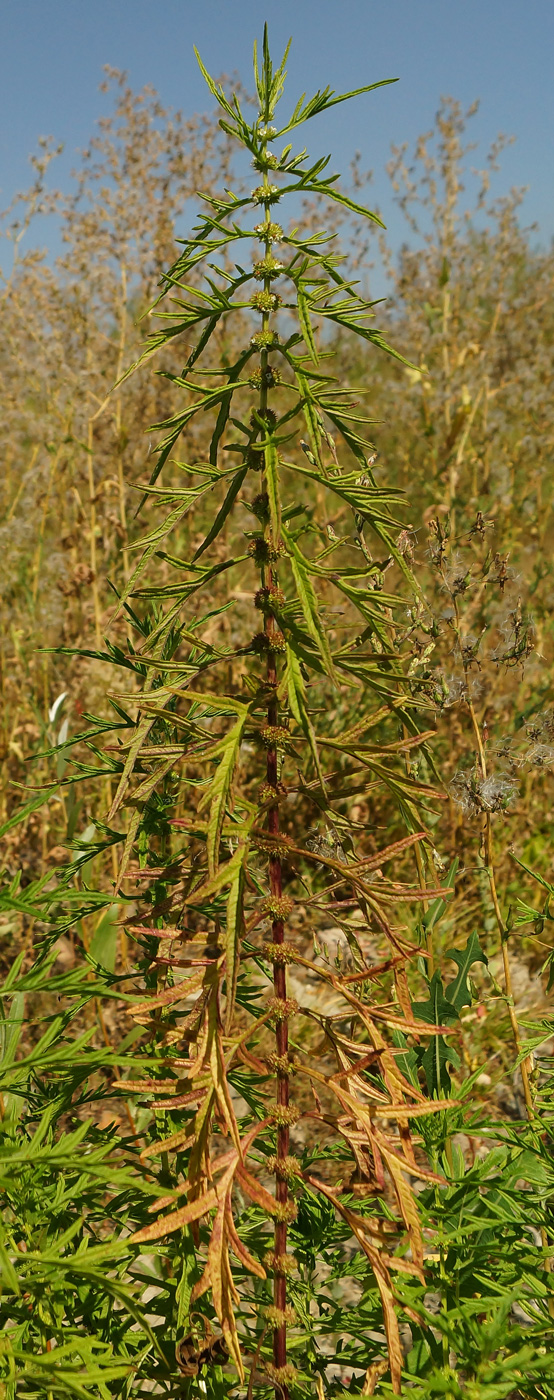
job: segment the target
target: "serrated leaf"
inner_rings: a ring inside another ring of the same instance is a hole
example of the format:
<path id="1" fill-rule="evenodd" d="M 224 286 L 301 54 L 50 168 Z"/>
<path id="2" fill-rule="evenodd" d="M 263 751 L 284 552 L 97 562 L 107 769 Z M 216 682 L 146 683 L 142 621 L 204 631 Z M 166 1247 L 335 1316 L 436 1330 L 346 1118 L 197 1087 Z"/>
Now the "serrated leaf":
<path id="1" fill-rule="evenodd" d="M 301 606 L 307 629 L 321 656 L 326 671 L 335 684 L 340 685 L 330 649 L 326 631 L 319 613 L 317 599 L 310 575 L 310 565 L 288 532 L 283 526 L 283 533 L 289 553 L 291 566 L 296 586 L 297 596 Z"/>
<path id="2" fill-rule="evenodd" d="M 310 312 L 308 300 L 299 284 L 297 287 L 297 300 L 298 314 L 304 340 L 310 354 L 312 361 L 316 366 L 319 365 L 319 358 L 310 317 Z"/>
<path id="3" fill-rule="evenodd" d="M 327 791 L 323 772 L 320 760 L 315 731 L 309 715 L 306 700 L 306 690 L 299 659 L 291 643 L 287 641 L 287 662 L 283 685 L 286 680 L 286 691 L 289 705 L 292 715 L 303 731 L 308 741 L 314 762 L 315 767 L 323 793 Z"/>

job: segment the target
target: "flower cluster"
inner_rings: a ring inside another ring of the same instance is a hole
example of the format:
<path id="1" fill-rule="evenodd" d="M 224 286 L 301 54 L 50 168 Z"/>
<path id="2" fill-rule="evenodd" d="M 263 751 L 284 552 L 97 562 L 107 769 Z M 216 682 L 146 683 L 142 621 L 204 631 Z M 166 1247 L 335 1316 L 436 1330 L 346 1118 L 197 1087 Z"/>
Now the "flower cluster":
<path id="1" fill-rule="evenodd" d="M 254 293 L 249 304 L 253 309 L 263 313 L 270 313 L 276 311 L 282 303 L 282 299 L 278 293 L 267 291 L 269 290 L 259 290 Z"/>
<path id="2" fill-rule="evenodd" d="M 279 338 L 277 332 L 272 330 L 263 330 L 254 334 L 251 338 L 250 343 L 252 347 L 260 349 L 265 349 L 269 350 L 279 345 Z"/>
<path id="3" fill-rule="evenodd" d="M 253 651 L 260 655 L 269 652 L 277 652 L 282 653 L 286 652 L 286 641 L 282 632 L 275 630 L 269 633 L 267 632 L 260 632 L 254 635 L 251 642 L 251 647 Z M 288 731 L 284 731 L 287 742 L 290 737 Z M 279 740 L 275 740 L 275 744 L 279 745 Z M 266 742 L 265 736 L 263 742 Z"/>
<path id="4" fill-rule="evenodd" d="M 293 1326 L 297 1321 L 297 1315 L 293 1307 L 289 1305 L 282 1309 L 274 1305 L 269 1305 L 265 1310 L 265 1315 L 268 1322 L 274 1327 Z"/>
<path id="5" fill-rule="evenodd" d="M 264 725 L 259 729 L 260 739 L 265 748 L 284 748 L 289 742 L 291 737 L 288 729 L 283 726 L 275 725 Z"/>
<path id="6" fill-rule="evenodd" d="M 279 242 L 283 236 L 283 231 L 282 226 L 278 223 L 267 220 L 254 226 L 254 231 L 259 239 L 269 240 L 271 242 Z"/>
<path id="7" fill-rule="evenodd" d="M 292 1155 L 284 1157 L 276 1156 L 271 1156 L 267 1157 L 265 1165 L 268 1173 L 274 1174 L 279 1178 L 290 1182 L 302 1175 L 302 1165 L 299 1159 Z"/>
<path id="8" fill-rule="evenodd" d="M 269 803 L 274 804 L 285 799 L 288 791 L 284 783 L 278 782 L 275 787 L 265 781 L 260 787 L 258 793 L 258 805 L 264 806 Z"/>
<path id="9" fill-rule="evenodd" d="M 268 1004 L 268 1008 L 274 1021 L 279 1022 L 286 1021 L 298 1013 L 299 1008 L 297 1000 L 289 997 L 284 999 L 276 997 L 270 997 Z"/>
<path id="10" fill-rule="evenodd" d="M 255 204 L 270 204 L 278 201 L 280 197 L 279 187 L 275 185 L 261 185 L 251 190 L 251 198 Z"/>
<path id="11" fill-rule="evenodd" d="M 264 943 L 262 951 L 265 958 L 276 964 L 289 965 L 297 960 L 298 954 L 294 944 L 286 941 L 281 943 Z"/>
<path id="12" fill-rule="evenodd" d="M 264 368 L 257 369 L 249 378 L 248 382 L 251 387 L 258 389 L 262 387 L 270 388 L 278 386 L 283 381 L 279 371 L 270 366 Z"/>
<path id="13" fill-rule="evenodd" d="M 278 1103 L 274 1103 L 269 1110 L 269 1116 L 271 1120 L 277 1127 L 292 1126 L 296 1123 L 301 1115 L 301 1110 L 292 1105 L 286 1106 Z"/>
<path id="14" fill-rule="evenodd" d="M 290 1276 L 295 1270 L 296 1264 L 294 1256 L 286 1254 L 277 1254 L 273 1251 L 267 1251 L 263 1259 L 263 1263 L 268 1271 L 272 1271 L 279 1276 L 284 1277 Z"/>
<path id="15" fill-rule="evenodd" d="M 267 613 L 280 608 L 285 604 L 285 595 L 282 589 L 278 586 L 274 586 L 268 587 L 263 587 L 256 592 L 254 600 L 255 607 L 263 613 Z"/>
<path id="16" fill-rule="evenodd" d="M 256 280 L 265 280 L 266 278 L 273 279 L 279 277 L 285 265 L 270 254 L 268 254 L 262 259 L 255 262 L 253 266 L 253 274 Z"/>
<path id="17" fill-rule="evenodd" d="M 295 902 L 292 898 L 287 896 L 281 897 L 269 896 L 265 901 L 262 907 L 262 912 L 274 920 L 282 921 L 287 919 L 294 907 Z"/>

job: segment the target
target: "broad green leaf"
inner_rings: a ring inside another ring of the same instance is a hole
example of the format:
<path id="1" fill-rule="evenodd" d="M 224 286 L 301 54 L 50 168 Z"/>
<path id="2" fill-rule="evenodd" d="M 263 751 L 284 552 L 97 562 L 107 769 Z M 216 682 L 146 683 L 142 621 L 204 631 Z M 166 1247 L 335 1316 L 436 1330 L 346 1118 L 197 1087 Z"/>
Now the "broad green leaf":
<path id="1" fill-rule="evenodd" d="M 446 986 L 445 995 L 446 999 L 459 1015 L 464 1006 L 471 1006 L 472 996 L 468 981 L 468 974 L 473 964 L 480 962 L 486 966 L 489 962 L 481 947 L 477 933 L 474 930 L 468 938 L 465 948 L 459 950 L 454 948 L 446 951 L 444 956 L 455 961 L 458 967 L 458 972 L 456 978 Z"/>
<path id="2" fill-rule="evenodd" d="M 425 1073 L 428 1091 L 431 1097 L 440 1098 L 443 1093 L 449 1093 L 450 1079 L 447 1066 L 451 1062 L 456 1069 L 460 1063 L 458 1054 L 446 1041 L 443 1035 L 434 1035 L 420 1060 Z M 446 999 L 442 982 L 440 971 L 436 971 L 430 981 L 428 999 L 423 1002 L 414 1002 L 411 1007 L 415 1018 L 437 1026 L 453 1025 L 459 1020 L 458 1012 L 450 1001 Z"/>

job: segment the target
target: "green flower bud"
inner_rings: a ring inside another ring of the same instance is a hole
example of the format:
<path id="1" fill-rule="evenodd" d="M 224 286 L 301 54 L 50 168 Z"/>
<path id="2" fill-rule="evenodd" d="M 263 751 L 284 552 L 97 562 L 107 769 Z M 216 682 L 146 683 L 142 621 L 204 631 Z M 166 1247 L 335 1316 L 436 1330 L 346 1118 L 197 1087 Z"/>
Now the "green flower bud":
<path id="1" fill-rule="evenodd" d="M 254 263 L 253 268 L 254 277 L 258 280 L 263 280 L 266 278 L 274 279 L 280 276 L 284 268 L 284 264 L 271 256 L 267 254 L 264 258 Z"/>
<path id="2" fill-rule="evenodd" d="M 251 197 L 254 203 L 259 204 L 270 204 L 279 201 L 280 195 L 279 188 L 274 185 L 260 185 L 251 191 Z"/>
<path id="3" fill-rule="evenodd" d="M 279 294 L 266 290 L 255 292 L 250 303 L 253 309 L 262 312 L 269 313 L 277 310 L 282 303 L 282 300 Z"/>

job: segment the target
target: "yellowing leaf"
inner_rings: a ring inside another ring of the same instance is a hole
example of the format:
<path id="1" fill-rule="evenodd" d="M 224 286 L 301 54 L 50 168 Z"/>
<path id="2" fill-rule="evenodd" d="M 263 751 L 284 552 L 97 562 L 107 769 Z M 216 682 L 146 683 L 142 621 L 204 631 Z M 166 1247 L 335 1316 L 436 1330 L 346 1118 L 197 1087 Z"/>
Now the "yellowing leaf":
<path id="1" fill-rule="evenodd" d="M 201 1218 L 217 1205 L 218 1201 L 216 1192 L 213 1188 L 199 1199 L 188 1203 L 187 1205 L 154 1222 L 130 1236 L 130 1243 L 141 1243 L 162 1238 Z"/>

